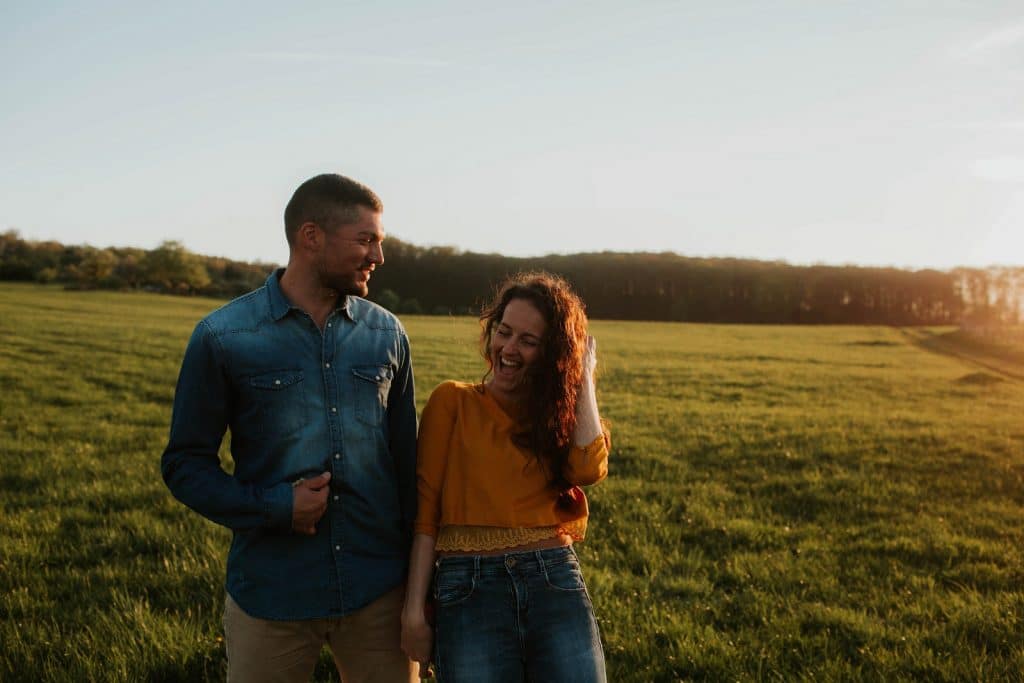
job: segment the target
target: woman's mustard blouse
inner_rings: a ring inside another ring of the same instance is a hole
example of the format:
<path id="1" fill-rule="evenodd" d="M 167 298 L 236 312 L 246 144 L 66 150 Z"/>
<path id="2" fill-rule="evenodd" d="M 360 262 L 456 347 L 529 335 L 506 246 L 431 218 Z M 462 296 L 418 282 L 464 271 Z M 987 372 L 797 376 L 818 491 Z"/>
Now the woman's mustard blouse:
<path id="1" fill-rule="evenodd" d="M 481 384 L 447 381 L 438 386 L 430 397 L 421 417 L 418 439 L 418 512 L 414 531 L 437 538 L 437 550 L 491 550 L 568 533 L 579 541 L 585 533 L 588 510 L 586 498 L 579 486 L 597 483 L 607 475 L 608 437 L 606 432 L 584 448 L 572 447 L 564 474 L 574 489 L 562 493 L 550 486 L 544 467 L 529 452 L 514 445 L 511 438 L 516 425 Z"/>

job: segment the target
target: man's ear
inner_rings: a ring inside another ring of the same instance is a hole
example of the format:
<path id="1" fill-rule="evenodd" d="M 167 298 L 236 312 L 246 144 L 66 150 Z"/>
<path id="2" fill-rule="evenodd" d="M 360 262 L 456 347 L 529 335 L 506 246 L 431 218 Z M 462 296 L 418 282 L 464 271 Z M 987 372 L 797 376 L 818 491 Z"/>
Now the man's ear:
<path id="1" fill-rule="evenodd" d="M 296 230 L 296 240 L 301 248 L 313 250 L 318 250 L 321 245 L 323 237 L 323 232 L 315 222 L 305 222 Z"/>

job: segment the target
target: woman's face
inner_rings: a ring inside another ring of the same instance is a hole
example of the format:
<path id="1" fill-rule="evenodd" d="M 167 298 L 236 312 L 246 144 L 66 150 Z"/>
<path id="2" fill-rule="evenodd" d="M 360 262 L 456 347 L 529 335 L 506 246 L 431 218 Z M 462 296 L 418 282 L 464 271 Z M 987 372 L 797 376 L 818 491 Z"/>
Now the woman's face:
<path id="1" fill-rule="evenodd" d="M 539 360 L 542 352 L 543 339 L 547 326 L 541 313 L 532 303 L 523 299 L 513 299 L 505 307 L 501 321 L 494 330 L 490 345 L 490 358 L 493 370 L 492 388 L 507 395 L 515 395 L 524 385 L 524 380 L 530 367 Z"/>

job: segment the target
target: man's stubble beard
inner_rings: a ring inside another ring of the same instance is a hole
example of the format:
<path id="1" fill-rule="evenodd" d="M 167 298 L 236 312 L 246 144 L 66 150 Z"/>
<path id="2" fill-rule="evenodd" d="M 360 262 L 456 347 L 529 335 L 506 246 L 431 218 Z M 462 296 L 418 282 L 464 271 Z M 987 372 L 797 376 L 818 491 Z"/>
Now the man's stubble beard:
<path id="1" fill-rule="evenodd" d="M 317 274 L 320 286 L 325 289 L 333 290 L 340 296 L 352 295 L 362 297 L 366 297 L 368 293 L 368 283 L 356 282 L 354 273 L 350 278 L 344 278 L 339 275 L 330 273 L 323 263 L 319 263 Z"/>

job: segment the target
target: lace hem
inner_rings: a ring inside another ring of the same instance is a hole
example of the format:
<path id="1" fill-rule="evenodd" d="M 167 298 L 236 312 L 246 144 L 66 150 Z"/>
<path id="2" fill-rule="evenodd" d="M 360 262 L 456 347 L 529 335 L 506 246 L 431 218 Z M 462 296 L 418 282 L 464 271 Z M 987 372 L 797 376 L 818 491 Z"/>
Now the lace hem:
<path id="1" fill-rule="evenodd" d="M 441 528 L 436 539 L 435 549 L 439 551 L 487 551 L 504 549 L 565 535 L 569 535 L 575 541 L 583 541 L 588 521 L 584 518 L 560 525 L 532 528 L 517 527 L 513 528 L 463 525 L 446 525 Z"/>

